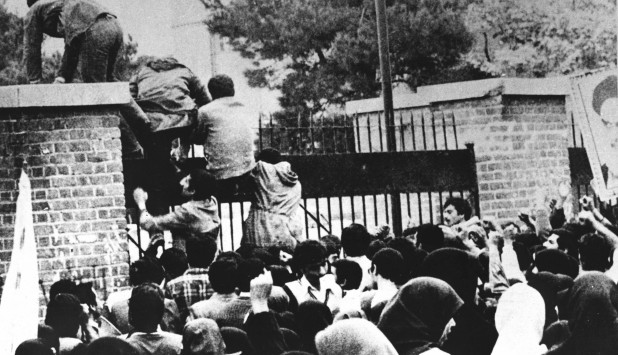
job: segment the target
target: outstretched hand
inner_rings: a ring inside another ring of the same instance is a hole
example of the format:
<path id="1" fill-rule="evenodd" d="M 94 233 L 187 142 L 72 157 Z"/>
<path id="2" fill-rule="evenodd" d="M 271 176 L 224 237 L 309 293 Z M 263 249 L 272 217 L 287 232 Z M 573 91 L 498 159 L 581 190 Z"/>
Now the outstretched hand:
<path id="1" fill-rule="evenodd" d="M 140 210 L 142 210 L 146 209 L 146 202 L 148 198 L 148 193 L 141 188 L 139 187 L 135 189 L 133 193 L 133 197 Z"/>

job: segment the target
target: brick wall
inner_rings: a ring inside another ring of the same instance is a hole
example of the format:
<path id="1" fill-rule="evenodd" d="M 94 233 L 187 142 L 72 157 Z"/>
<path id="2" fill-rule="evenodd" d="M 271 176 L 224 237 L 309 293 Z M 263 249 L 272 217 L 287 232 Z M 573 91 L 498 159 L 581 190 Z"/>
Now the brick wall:
<path id="1" fill-rule="evenodd" d="M 0 102 L 0 275 L 4 276 L 8 270 L 13 244 L 16 199 L 18 194 L 17 181 L 23 161 L 27 163 L 26 171 L 31 180 L 34 225 L 38 254 L 39 277 L 47 291 L 53 282 L 63 278 L 72 278 L 84 281 L 94 281 L 94 287 L 102 298 L 110 291 L 127 285 L 128 259 L 125 231 L 126 225 L 120 137 L 118 126 L 119 115 L 114 106 L 96 104 L 101 100 L 87 99 L 89 106 L 63 107 L 25 108 L 5 107 L 12 105 Z M 79 105 L 84 104 L 76 99 L 72 104 Z M 41 297 L 42 306 L 45 300 Z"/>
<path id="2" fill-rule="evenodd" d="M 397 148 L 405 150 L 464 149 L 464 143 L 474 143 L 479 183 L 480 210 L 483 215 L 492 215 L 503 221 L 516 219 L 520 209 L 544 209 L 548 199 L 556 197 L 558 184 L 562 181 L 570 180 L 570 172 L 567 147 L 571 145 L 572 131 L 570 117 L 567 112 L 568 84 L 563 78 L 548 79 L 496 79 L 422 87 L 418 89 L 418 93 L 395 98 L 395 117 Z M 357 147 L 362 152 L 381 151 L 380 138 L 386 143 L 386 131 L 383 117 L 381 99 L 370 99 L 347 103 L 346 112 L 362 117 L 357 121 L 360 129 Z M 434 193 L 432 200 L 434 222 L 439 222 L 439 202 Z"/>

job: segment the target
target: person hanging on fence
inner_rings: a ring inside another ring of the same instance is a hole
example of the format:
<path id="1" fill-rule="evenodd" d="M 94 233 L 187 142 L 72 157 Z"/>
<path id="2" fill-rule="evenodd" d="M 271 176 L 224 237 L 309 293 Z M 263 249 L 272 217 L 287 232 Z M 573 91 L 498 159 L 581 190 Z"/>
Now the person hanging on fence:
<path id="1" fill-rule="evenodd" d="M 304 240 L 299 204 L 301 199 L 302 188 L 297 175 L 292 171 L 289 163 L 281 160 L 281 153 L 274 149 L 268 148 L 261 151 L 257 158 L 257 164 L 250 174 L 252 181 L 251 189 L 252 195 L 251 207 L 248 216 L 243 225 L 243 237 L 241 244 L 247 244 L 260 247 L 285 246 L 293 250 L 298 243 Z"/>
<path id="2" fill-rule="evenodd" d="M 225 75 L 217 75 L 209 80 L 208 88 L 213 101 L 198 110 L 197 125 L 190 139 L 191 144 L 203 145 L 205 164 L 205 169 L 217 182 L 215 192 L 218 197 L 237 194 L 241 186 L 245 185 L 250 178 L 251 171 L 256 165 L 254 157 L 254 143 L 255 139 L 254 126 L 259 114 L 250 109 L 235 97 L 234 83 L 231 78 Z"/>
<path id="3" fill-rule="evenodd" d="M 206 87 L 192 71 L 172 57 L 150 59 L 132 78 L 129 83 L 132 96 L 147 115 L 152 127 L 152 143 L 150 147 L 144 147 L 148 164 L 148 181 L 144 181 L 146 189 L 149 193 L 148 210 L 154 215 L 166 214 L 176 195 L 173 188 L 177 185 L 176 174 L 177 170 L 170 159 L 170 154 L 173 140 L 188 136 L 195 123 L 198 108 L 210 102 Z"/>
<path id="4" fill-rule="evenodd" d="M 164 215 L 154 216 L 147 211 L 146 206 L 148 195 L 142 188 L 135 189 L 133 195 L 140 212 L 140 226 L 149 232 L 151 236 L 158 236 L 151 239 L 149 250 L 162 242 L 163 237 L 160 232 L 164 230 L 171 230 L 174 240 L 174 246 L 185 251 L 185 243 L 188 238 L 211 238 L 216 239 L 220 230 L 220 218 L 218 214 L 218 200 L 213 196 L 215 181 L 204 169 L 196 169 L 179 181 L 182 189 L 181 195 L 189 201 L 176 208 L 171 212 Z"/>

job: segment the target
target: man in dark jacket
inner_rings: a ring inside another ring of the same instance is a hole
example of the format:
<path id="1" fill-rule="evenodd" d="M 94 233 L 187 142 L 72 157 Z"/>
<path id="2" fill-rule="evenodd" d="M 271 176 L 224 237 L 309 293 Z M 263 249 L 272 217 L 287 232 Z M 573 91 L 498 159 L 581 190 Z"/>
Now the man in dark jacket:
<path id="1" fill-rule="evenodd" d="M 148 162 L 148 183 L 146 188 L 150 196 L 148 209 L 155 215 L 166 214 L 175 196 L 173 192 L 178 185 L 175 175 L 176 170 L 170 159 L 172 141 L 178 138 L 186 139 L 194 125 L 198 108 L 210 102 L 206 87 L 191 70 L 172 57 L 154 59 L 148 62 L 130 81 L 131 94 L 148 117 L 152 134 L 152 145 L 146 148 L 146 154 Z"/>
<path id="2" fill-rule="evenodd" d="M 116 81 L 114 74 L 116 58 L 123 44 L 123 33 L 115 15 L 93 0 L 26 0 L 30 9 L 26 17 L 24 28 L 24 58 L 28 80 L 32 84 L 41 83 L 42 77 L 41 45 L 43 40 L 43 34 L 65 39 L 65 48 L 61 65 L 54 83 L 69 83 L 73 81 L 78 62 L 82 62 L 80 68 L 82 81 L 86 83 L 107 82 Z M 147 145 L 149 129 L 148 119 L 132 99 L 129 103 L 119 108 L 122 115 L 119 125 L 123 150 L 123 157 L 140 156 L 142 149 L 140 145 Z"/>

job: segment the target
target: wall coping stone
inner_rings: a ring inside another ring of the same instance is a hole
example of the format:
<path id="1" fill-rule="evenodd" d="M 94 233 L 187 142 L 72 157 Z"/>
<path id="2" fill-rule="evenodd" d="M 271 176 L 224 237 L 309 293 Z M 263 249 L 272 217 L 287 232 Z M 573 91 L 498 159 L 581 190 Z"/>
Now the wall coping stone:
<path id="1" fill-rule="evenodd" d="M 538 79 L 522 78 L 498 78 L 433 85 L 418 87 L 417 93 L 393 97 L 394 109 L 402 109 L 426 107 L 433 103 L 474 99 L 499 95 L 524 96 L 568 96 L 570 89 L 567 76 Z M 380 97 L 346 102 L 346 114 L 378 112 L 383 110 L 383 99 Z"/>
<path id="2" fill-rule="evenodd" d="M 91 106 L 127 104 L 131 99 L 128 82 L 114 82 L 112 83 L 91 83 L 69 84 L 52 84 L 20 85 L 0 87 L 0 109 L 7 108 L 54 107 Z"/>

